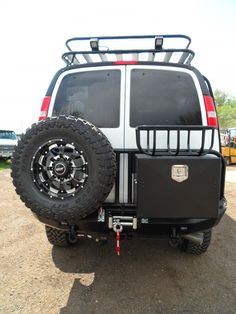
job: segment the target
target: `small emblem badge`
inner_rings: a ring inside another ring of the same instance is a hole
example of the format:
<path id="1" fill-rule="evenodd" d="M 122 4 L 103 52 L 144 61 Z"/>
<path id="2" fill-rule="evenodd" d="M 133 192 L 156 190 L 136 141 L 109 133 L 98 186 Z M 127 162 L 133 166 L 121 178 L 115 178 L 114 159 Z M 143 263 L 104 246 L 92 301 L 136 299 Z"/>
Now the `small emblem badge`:
<path id="1" fill-rule="evenodd" d="M 173 165 L 171 171 L 171 175 L 172 179 L 178 182 L 182 182 L 188 179 L 189 174 L 188 173 L 188 166 L 186 165 Z"/>

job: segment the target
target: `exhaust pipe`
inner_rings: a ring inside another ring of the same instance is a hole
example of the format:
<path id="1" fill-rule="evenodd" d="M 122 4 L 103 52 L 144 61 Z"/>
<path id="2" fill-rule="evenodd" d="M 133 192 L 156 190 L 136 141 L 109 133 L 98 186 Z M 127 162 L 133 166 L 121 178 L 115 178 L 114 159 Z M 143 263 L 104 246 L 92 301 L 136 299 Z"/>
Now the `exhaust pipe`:
<path id="1" fill-rule="evenodd" d="M 200 232 L 198 232 L 190 234 L 182 235 L 182 239 L 183 238 L 192 242 L 198 245 L 202 245 L 204 238 L 204 233 Z"/>

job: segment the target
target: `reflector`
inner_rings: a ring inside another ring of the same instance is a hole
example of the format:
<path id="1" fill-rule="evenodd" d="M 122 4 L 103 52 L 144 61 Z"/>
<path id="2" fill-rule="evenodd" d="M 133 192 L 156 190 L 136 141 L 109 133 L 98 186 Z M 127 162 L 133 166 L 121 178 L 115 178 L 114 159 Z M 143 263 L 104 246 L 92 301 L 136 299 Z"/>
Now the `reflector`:
<path id="1" fill-rule="evenodd" d="M 205 109 L 206 107 L 207 120 L 208 126 L 218 127 L 218 123 L 216 111 L 215 106 L 213 100 L 211 96 L 205 95 L 204 97 Z"/>
<path id="2" fill-rule="evenodd" d="M 43 100 L 43 101 L 40 112 L 39 121 L 44 120 L 47 118 L 49 108 L 50 104 L 51 98 L 50 96 L 45 96 Z"/>

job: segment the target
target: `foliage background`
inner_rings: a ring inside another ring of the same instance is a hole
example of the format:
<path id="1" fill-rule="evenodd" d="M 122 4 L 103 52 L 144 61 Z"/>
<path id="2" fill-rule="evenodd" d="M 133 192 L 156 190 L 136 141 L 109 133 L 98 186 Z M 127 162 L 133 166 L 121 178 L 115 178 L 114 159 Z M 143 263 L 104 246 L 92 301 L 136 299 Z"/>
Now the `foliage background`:
<path id="1" fill-rule="evenodd" d="M 215 90 L 214 94 L 219 121 L 220 127 L 222 129 L 226 129 L 232 127 L 236 127 L 236 98 L 223 91 L 216 89 L 218 90 Z"/>

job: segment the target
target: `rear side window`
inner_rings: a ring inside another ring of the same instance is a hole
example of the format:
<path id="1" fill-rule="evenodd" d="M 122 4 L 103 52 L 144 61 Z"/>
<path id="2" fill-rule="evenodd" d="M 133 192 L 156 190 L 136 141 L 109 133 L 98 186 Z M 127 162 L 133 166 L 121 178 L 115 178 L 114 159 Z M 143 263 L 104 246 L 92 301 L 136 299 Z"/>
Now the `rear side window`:
<path id="1" fill-rule="evenodd" d="M 196 89 L 192 78 L 189 74 L 177 71 L 161 70 L 156 70 L 134 69 L 131 73 L 131 89 L 130 112 L 130 123 L 131 127 L 135 127 L 139 125 L 180 125 L 201 125 L 202 121 L 199 101 Z"/>
<path id="2" fill-rule="evenodd" d="M 85 119 L 92 123 L 97 127 L 110 128 L 119 127 L 120 111 L 120 84 L 121 74 L 120 70 L 100 70 L 98 71 L 92 71 L 70 74 L 64 77 L 60 85 L 55 101 L 53 112 L 53 116 L 64 115 L 71 115 Z"/>

